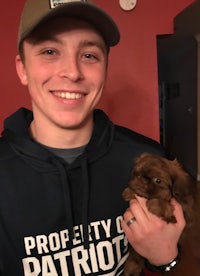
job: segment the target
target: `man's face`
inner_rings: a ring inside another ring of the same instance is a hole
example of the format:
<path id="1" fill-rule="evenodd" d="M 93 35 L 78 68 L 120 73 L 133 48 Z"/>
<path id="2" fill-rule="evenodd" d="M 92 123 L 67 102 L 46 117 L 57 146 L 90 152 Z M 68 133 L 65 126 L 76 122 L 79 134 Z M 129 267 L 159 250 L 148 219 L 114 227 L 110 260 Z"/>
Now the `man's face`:
<path id="1" fill-rule="evenodd" d="M 24 41 L 24 62 L 17 55 L 16 62 L 17 72 L 23 85 L 27 85 L 30 93 L 35 120 L 40 120 L 40 125 L 71 129 L 77 129 L 91 123 L 93 110 L 99 101 L 105 84 L 107 67 L 107 51 L 103 39 L 98 32 L 87 23 L 80 20 L 59 18 L 41 27 L 34 33 L 32 37 Z"/>

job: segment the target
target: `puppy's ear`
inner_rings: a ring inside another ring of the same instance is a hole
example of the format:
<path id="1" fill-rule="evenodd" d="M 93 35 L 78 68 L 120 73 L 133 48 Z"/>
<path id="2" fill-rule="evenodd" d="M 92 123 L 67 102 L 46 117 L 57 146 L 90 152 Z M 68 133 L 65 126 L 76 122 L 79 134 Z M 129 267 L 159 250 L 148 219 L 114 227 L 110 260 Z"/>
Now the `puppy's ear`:
<path id="1" fill-rule="evenodd" d="M 181 165 L 177 160 L 178 159 L 173 159 L 175 160 L 170 161 L 170 168 L 172 180 L 172 194 L 175 199 L 182 205 L 185 216 L 187 221 L 191 221 L 192 219 L 193 208 L 195 193 L 196 187 L 195 182 L 189 174 L 185 171 Z"/>
<path id="2" fill-rule="evenodd" d="M 192 180 L 188 173 L 183 169 L 181 165 L 177 160 L 178 159 L 173 159 L 175 160 L 169 161 L 170 169 L 170 173 L 172 180 L 172 190 L 173 196 L 177 201 L 181 202 L 185 201 L 185 199 L 188 195 L 192 193 Z"/>

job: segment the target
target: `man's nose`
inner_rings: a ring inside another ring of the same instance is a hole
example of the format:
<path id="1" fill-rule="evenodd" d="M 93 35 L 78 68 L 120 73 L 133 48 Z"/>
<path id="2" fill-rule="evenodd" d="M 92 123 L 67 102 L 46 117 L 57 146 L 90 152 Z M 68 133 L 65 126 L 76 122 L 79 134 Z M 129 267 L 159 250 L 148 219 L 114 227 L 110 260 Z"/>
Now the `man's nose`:
<path id="1" fill-rule="evenodd" d="M 62 77 L 67 78 L 74 82 L 75 82 L 83 78 L 83 74 L 82 73 L 80 64 L 77 59 L 72 57 L 68 57 L 67 59 L 62 59 L 61 63 L 60 61 L 59 76 Z"/>

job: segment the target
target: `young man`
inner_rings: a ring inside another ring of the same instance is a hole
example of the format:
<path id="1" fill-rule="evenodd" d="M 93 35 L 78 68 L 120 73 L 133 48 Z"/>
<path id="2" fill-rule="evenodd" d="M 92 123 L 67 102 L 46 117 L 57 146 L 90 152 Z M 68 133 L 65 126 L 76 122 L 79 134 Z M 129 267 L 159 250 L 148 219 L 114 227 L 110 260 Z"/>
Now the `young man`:
<path id="1" fill-rule="evenodd" d="M 112 19 L 101 9 L 86 1 L 28 0 L 23 11 L 20 24 L 18 44 L 19 54 L 16 58 L 16 66 L 18 75 L 22 84 L 28 87 L 32 104 L 32 111 L 22 108 L 5 120 L 3 133 L 0 144 L 0 275 L 6 276 L 37 275 L 49 276 L 64 275 L 122 275 L 124 263 L 128 254 L 128 245 L 126 235 L 131 245 L 147 259 L 148 266 L 161 272 L 173 266 L 178 253 L 177 244 L 185 224 L 181 207 L 174 201 L 176 224 L 167 224 L 147 211 L 144 198 L 138 198 L 127 206 L 121 195 L 123 190 L 127 185 L 133 161 L 142 152 L 162 153 L 160 147 L 156 142 L 122 127 L 114 125 L 103 112 L 95 108 L 101 96 L 106 79 L 109 48 L 119 43 L 119 31 Z"/>

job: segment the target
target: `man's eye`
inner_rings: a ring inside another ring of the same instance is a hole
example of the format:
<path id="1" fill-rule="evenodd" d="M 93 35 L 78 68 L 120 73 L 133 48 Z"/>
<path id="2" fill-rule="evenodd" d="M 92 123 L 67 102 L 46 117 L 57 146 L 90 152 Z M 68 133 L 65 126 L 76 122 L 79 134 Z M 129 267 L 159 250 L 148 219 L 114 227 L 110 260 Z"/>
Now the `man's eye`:
<path id="1" fill-rule="evenodd" d="M 97 59 L 97 57 L 95 55 L 91 54 L 87 53 L 89 54 L 84 54 L 84 57 L 87 59 Z"/>
<path id="2" fill-rule="evenodd" d="M 85 54 L 84 57 L 89 58 L 87 59 L 96 58 L 94 55 L 90 54 Z"/>
<path id="3" fill-rule="evenodd" d="M 46 49 L 48 50 L 43 51 L 43 54 L 48 55 L 54 55 L 55 53 L 55 51 L 51 49 Z"/>

